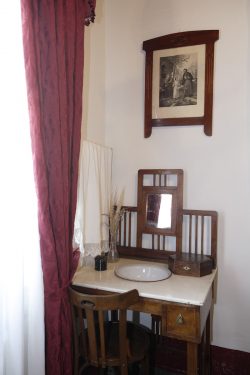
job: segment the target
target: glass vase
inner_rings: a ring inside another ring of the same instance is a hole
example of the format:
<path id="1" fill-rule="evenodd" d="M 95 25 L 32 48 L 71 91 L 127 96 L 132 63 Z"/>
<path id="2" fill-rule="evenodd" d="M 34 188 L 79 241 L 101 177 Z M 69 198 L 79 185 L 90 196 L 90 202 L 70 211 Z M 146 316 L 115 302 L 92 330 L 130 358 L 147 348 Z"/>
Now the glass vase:
<path id="1" fill-rule="evenodd" d="M 110 243 L 108 255 L 108 262 L 113 263 L 118 261 L 119 259 L 119 254 L 117 250 L 117 245 L 116 241 L 110 241 Z"/>

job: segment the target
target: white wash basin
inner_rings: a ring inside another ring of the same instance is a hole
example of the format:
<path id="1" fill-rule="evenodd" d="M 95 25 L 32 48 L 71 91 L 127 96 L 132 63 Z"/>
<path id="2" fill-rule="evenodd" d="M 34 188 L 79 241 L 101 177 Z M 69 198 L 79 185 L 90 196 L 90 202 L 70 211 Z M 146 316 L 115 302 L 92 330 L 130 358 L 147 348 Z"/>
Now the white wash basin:
<path id="1" fill-rule="evenodd" d="M 166 279 L 171 276 L 171 271 L 169 270 L 167 265 L 163 264 L 146 263 L 146 262 L 142 263 L 143 262 L 134 264 L 129 264 L 117 266 L 114 271 L 117 276 L 124 279 L 134 281 L 140 281 L 147 282 L 158 281 Z"/>

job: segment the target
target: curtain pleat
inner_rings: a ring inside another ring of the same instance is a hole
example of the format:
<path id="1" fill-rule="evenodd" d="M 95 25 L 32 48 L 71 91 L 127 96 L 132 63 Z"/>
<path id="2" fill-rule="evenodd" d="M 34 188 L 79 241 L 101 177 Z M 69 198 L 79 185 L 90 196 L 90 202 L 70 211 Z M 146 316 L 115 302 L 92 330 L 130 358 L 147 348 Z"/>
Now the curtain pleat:
<path id="1" fill-rule="evenodd" d="M 72 249 L 72 242 L 76 204 L 78 168 L 81 128 L 84 43 L 84 25 L 87 19 L 93 19 L 95 2 L 84 0 L 54 1 L 22 0 L 23 37 L 30 118 L 32 144 L 38 200 L 38 215 L 42 264 L 44 280 L 45 300 L 46 358 L 46 375 L 71 375 L 72 371 L 71 354 L 71 317 L 67 289 L 77 265 L 79 254 Z"/>

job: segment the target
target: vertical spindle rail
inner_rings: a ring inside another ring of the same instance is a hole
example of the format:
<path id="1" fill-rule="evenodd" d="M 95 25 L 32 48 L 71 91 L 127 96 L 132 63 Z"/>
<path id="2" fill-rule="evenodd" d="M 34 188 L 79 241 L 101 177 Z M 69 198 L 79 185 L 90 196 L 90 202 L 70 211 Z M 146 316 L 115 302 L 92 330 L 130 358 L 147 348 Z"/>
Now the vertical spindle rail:
<path id="1" fill-rule="evenodd" d="M 177 254 L 186 253 L 192 254 L 191 253 L 204 255 L 205 253 L 213 259 L 213 267 L 216 267 L 217 241 L 217 221 L 218 217 L 217 212 L 213 211 L 197 210 L 191 210 L 185 209 L 179 211 L 178 216 L 177 246 Z M 188 228 L 188 238 L 183 238 L 183 230 L 185 226 Z M 206 236 L 208 242 L 205 250 L 204 246 L 204 240 Z M 208 225 L 210 221 L 211 225 Z M 191 248 L 193 243 L 193 249 Z"/>
<path id="2" fill-rule="evenodd" d="M 123 206 L 124 212 L 123 216 L 119 224 L 118 239 L 118 245 L 120 246 L 127 247 L 131 247 L 132 245 L 132 222 L 133 216 L 137 215 L 137 207 L 131 206 Z M 134 221 L 136 222 L 136 217 Z"/>

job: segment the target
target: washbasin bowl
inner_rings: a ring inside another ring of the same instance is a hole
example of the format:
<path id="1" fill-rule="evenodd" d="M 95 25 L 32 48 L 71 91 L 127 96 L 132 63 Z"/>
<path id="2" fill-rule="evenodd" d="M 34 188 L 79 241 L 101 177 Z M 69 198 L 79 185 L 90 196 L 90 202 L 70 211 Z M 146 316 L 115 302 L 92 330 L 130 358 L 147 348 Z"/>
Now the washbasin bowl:
<path id="1" fill-rule="evenodd" d="M 150 282 L 163 280 L 169 278 L 171 275 L 171 271 L 169 270 L 167 265 L 163 264 L 146 263 L 146 262 L 142 263 L 138 263 L 122 265 L 117 266 L 114 271 L 117 276 L 124 279 L 134 281 Z"/>

